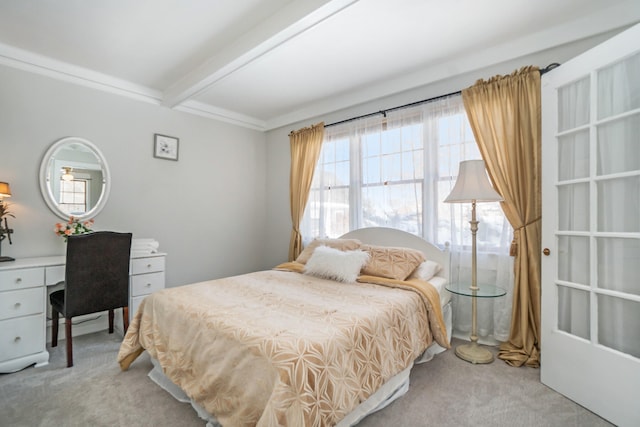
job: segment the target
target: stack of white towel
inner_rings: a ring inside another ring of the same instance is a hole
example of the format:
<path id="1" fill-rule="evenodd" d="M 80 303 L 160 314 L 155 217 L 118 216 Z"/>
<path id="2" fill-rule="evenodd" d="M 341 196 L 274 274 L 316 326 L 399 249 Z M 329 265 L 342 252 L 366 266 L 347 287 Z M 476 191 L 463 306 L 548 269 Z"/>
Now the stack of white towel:
<path id="1" fill-rule="evenodd" d="M 140 256 L 147 255 L 158 252 L 159 243 L 155 239 L 147 238 L 133 238 L 131 246 L 131 256 Z"/>

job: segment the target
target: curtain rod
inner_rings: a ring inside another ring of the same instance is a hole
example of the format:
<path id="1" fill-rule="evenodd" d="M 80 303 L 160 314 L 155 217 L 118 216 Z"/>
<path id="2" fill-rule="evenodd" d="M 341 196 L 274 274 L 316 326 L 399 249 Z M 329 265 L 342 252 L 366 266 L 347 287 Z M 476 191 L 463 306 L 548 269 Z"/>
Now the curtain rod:
<path id="1" fill-rule="evenodd" d="M 379 115 L 386 117 L 387 112 L 410 107 L 416 106 L 421 104 L 435 101 L 444 98 L 456 95 L 460 95 L 462 92 L 461 90 L 446 94 L 402 105 L 383 110 L 362 115 L 343 120 L 336 122 L 324 125 L 325 128 L 341 124 L 360 119 L 374 116 Z M 539 70 L 540 74 L 542 75 L 546 73 L 559 66 L 559 63 L 552 63 L 547 66 Z"/>

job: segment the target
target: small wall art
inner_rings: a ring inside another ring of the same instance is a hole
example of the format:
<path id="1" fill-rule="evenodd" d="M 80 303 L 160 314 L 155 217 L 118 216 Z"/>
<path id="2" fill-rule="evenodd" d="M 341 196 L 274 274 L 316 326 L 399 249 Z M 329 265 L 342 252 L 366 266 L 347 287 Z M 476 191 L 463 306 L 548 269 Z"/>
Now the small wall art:
<path id="1" fill-rule="evenodd" d="M 177 161 L 179 152 L 179 139 L 175 137 L 164 135 L 158 134 L 154 134 L 154 157 L 164 159 Z"/>

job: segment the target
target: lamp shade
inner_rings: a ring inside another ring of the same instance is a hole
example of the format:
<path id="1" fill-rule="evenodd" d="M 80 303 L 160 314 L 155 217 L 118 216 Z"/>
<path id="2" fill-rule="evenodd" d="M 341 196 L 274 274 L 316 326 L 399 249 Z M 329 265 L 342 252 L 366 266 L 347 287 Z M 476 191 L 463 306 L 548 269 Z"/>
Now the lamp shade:
<path id="1" fill-rule="evenodd" d="M 485 165 L 483 160 L 469 160 L 460 162 L 458 176 L 454 187 L 449 195 L 444 201 L 447 203 L 480 202 L 493 202 L 502 201 L 503 199 L 492 187 L 485 169 Z"/>
<path id="2" fill-rule="evenodd" d="M 9 184 L 5 182 L 0 182 L 0 198 L 5 197 L 11 197 L 11 192 Z"/>

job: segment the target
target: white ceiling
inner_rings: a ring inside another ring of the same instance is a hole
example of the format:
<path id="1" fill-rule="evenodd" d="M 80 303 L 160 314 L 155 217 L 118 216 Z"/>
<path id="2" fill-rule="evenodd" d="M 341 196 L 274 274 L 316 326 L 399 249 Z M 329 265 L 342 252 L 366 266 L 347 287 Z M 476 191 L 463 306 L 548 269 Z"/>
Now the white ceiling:
<path id="1" fill-rule="evenodd" d="M 0 0 L 0 63 L 173 108 L 261 130 L 267 130 L 416 87 L 628 25 L 640 21 L 640 0 L 205 0 Z"/>

